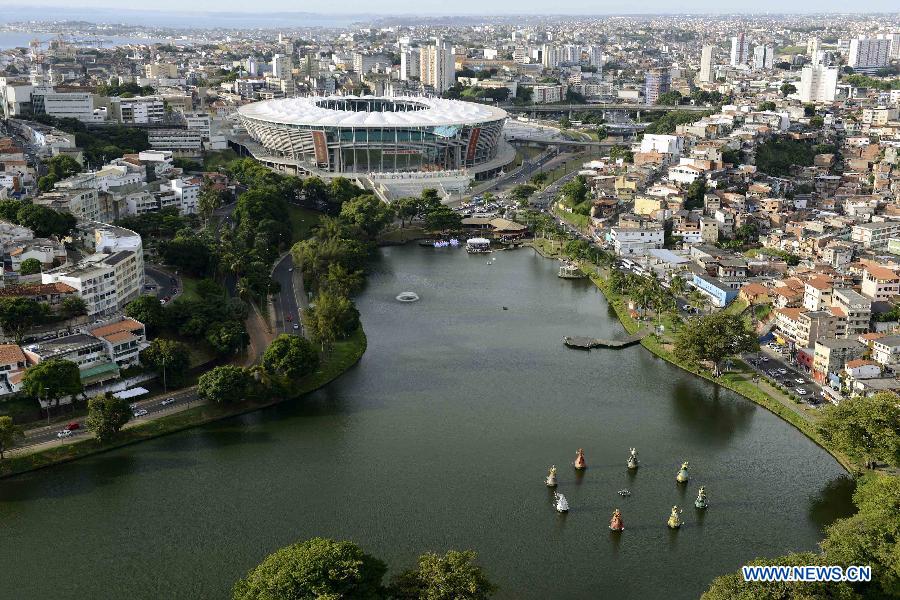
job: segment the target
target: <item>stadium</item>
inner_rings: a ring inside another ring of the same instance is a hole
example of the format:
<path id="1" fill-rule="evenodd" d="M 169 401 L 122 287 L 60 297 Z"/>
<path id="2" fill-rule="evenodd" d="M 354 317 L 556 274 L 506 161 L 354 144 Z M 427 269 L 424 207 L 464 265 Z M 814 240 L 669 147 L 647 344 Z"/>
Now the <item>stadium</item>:
<path id="1" fill-rule="evenodd" d="M 502 109 L 482 104 L 425 97 L 376 97 L 335 96 L 287 98 L 262 101 L 239 107 L 239 120 L 249 136 L 273 159 L 265 162 L 290 162 L 300 169 L 320 174 L 418 173 L 463 171 L 478 179 L 494 174 L 510 161 L 503 148 L 502 130 L 508 114 Z"/>

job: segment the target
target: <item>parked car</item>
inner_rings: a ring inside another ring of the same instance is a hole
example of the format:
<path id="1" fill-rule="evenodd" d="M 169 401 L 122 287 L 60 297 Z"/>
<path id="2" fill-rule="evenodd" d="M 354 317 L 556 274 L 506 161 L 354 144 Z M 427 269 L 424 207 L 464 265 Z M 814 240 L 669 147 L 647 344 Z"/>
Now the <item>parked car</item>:
<path id="1" fill-rule="evenodd" d="M 769 362 L 770 359 L 766 356 L 764 356 L 761 358 L 762 362 Z"/>
<path id="2" fill-rule="evenodd" d="M 65 429 L 58 432 L 57 433 L 57 437 L 61 439 L 66 438 L 72 435 L 72 431 L 68 430 L 69 429 Z"/>
<path id="3" fill-rule="evenodd" d="M 796 390 L 795 390 L 798 395 L 804 396 L 808 393 L 806 389 L 798 387 Z"/>
<path id="4" fill-rule="evenodd" d="M 170 397 L 165 400 L 161 401 L 161 406 L 167 406 L 172 404 L 176 402 L 175 398 Z"/>
<path id="5" fill-rule="evenodd" d="M 807 382 L 802 378 L 799 377 L 794 379 L 795 383 L 799 384 L 800 385 L 804 384 Z"/>
<path id="6" fill-rule="evenodd" d="M 81 425 L 77 422 L 71 422 L 64 428 L 69 431 L 74 431 L 80 429 Z"/>
<path id="7" fill-rule="evenodd" d="M 787 375 L 788 373 L 787 369 L 781 368 L 783 369 L 778 369 L 777 372 L 782 375 Z"/>

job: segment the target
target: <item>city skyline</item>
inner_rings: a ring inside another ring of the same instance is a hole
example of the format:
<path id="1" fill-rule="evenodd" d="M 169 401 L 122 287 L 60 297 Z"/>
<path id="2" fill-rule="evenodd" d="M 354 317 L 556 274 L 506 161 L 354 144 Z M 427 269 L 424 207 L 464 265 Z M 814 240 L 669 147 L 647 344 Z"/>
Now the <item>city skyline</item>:
<path id="1" fill-rule="evenodd" d="M 397 0 L 389 0 L 380 4 L 377 14 L 418 15 L 431 17 L 450 16 L 483 16 L 487 17 L 532 16 L 564 16 L 697 15 L 728 15 L 803 14 L 835 15 L 846 14 L 896 14 L 895 4 L 887 0 L 868 0 L 858 4 L 854 13 L 846 13 L 846 4 L 835 0 L 799 3 L 786 10 L 784 4 L 773 0 L 754 3 L 750 8 L 736 4 L 727 5 L 709 0 L 694 0 L 680 4 L 677 10 L 672 10 L 671 4 L 663 2 L 644 3 L 639 7 L 623 0 L 608 1 L 599 5 L 588 0 L 571 0 L 553 5 L 553 10 L 547 10 L 546 3 L 501 1 L 493 3 L 487 12 L 483 4 L 474 0 L 465 0 L 455 3 L 452 10 L 444 3 L 433 0 L 417 3 L 412 11 L 408 3 Z M 116 9 L 118 14 L 139 13 L 143 14 L 166 13 L 171 15 L 207 13 L 245 15 L 270 15 L 365 16 L 374 14 L 370 4 L 359 2 L 342 3 L 338 6 L 322 0 L 305 3 L 301 11 L 291 0 L 274 0 L 265 6 L 247 10 L 247 4 L 240 0 L 196 0 L 189 9 L 177 0 L 159 0 L 152 9 L 122 9 L 121 5 L 111 0 L 86 0 L 76 7 L 61 5 L 58 0 L 37 0 L 28 4 L 0 1 L 0 6 L 14 12 L 0 18 L 0 22 L 16 20 L 16 11 L 30 11 L 54 9 L 63 13 L 55 18 L 74 12 L 81 14 L 104 9 Z M 41 11 L 41 17 L 47 16 Z"/>

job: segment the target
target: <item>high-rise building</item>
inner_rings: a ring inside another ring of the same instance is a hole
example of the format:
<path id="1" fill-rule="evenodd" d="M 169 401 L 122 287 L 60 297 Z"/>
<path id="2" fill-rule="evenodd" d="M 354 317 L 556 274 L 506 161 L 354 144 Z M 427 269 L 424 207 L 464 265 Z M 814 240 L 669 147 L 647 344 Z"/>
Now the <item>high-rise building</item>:
<path id="1" fill-rule="evenodd" d="M 875 36 L 879 39 L 886 39 L 890 41 L 889 58 L 892 59 L 900 59 L 900 32 L 894 32 L 890 33 L 882 33 Z"/>
<path id="2" fill-rule="evenodd" d="M 712 68 L 714 47 L 711 45 L 705 45 L 702 49 L 701 55 L 699 76 L 698 77 L 699 81 L 707 83 L 712 82 L 714 79 Z"/>
<path id="3" fill-rule="evenodd" d="M 753 69 L 773 69 L 774 67 L 775 48 L 771 45 L 759 45 L 754 48 L 753 57 Z"/>
<path id="4" fill-rule="evenodd" d="M 821 65 L 805 65 L 802 70 L 800 85 L 798 91 L 801 102 L 805 103 L 826 102 L 834 102 L 838 77 L 838 68 Z"/>
<path id="5" fill-rule="evenodd" d="M 438 37 L 436 37 L 433 45 L 425 46 L 420 49 L 420 78 L 423 84 L 431 86 L 437 94 L 441 94 L 455 84 L 455 58 L 450 44 Z"/>
<path id="6" fill-rule="evenodd" d="M 273 57 L 271 63 L 273 76 L 282 79 L 290 79 L 293 66 L 291 57 L 281 54 L 273 54 Z"/>
<path id="7" fill-rule="evenodd" d="M 863 73 L 874 73 L 880 69 L 886 67 L 890 61 L 891 39 L 886 39 L 870 38 L 860 37 L 850 41 L 848 60 L 848 66 L 852 67 L 855 71 Z"/>
<path id="8" fill-rule="evenodd" d="M 401 62 L 400 67 L 400 79 L 407 82 L 410 78 L 419 77 L 420 73 L 420 52 L 419 48 L 405 46 L 401 49 L 400 58 Z"/>
<path id="9" fill-rule="evenodd" d="M 557 67 L 561 61 L 561 55 L 560 48 L 553 44 L 543 44 L 541 50 L 541 59 L 543 67 L 547 69 L 552 69 Z"/>
<path id="10" fill-rule="evenodd" d="M 743 32 L 731 38 L 731 47 L 730 62 L 731 66 L 736 66 L 744 64 L 748 62 L 750 57 L 750 42 Z"/>
<path id="11" fill-rule="evenodd" d="M 598 68 L 602 66 L 602 47 L 598 45 L 589 46 L 587 51 L 589 63 L 590 65 Z"/>
<path id="12" fill-rule="evenodd" d="M 648 71 L 645 76 L 645 101 L 649 104 L 656 104 L 660 96 L 670 91 L 671 81 L 670 71 L 666 68 L 655 68 Z"/>
<path id="13" fill-rule="evenodd" d="M 581 62 L 582 47 L 572 44 L 566 44 L 562 49 L 562 54 L 561 61 L 570 64 L 576 64 Z"/>

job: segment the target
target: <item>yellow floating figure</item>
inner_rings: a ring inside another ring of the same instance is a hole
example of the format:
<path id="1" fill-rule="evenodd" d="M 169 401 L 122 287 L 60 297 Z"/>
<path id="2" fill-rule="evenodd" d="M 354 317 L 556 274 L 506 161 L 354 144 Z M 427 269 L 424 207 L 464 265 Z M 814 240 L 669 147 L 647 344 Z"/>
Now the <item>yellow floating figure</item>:
<path id="1" fill-rule="evenodd" d="M 681 511 L 677 506 L 673 506 L 670 516 L 668 519 L 667 524 L 670 529 L 677 529 L 681 527 L 682 523 L 679 514 Z"/>

